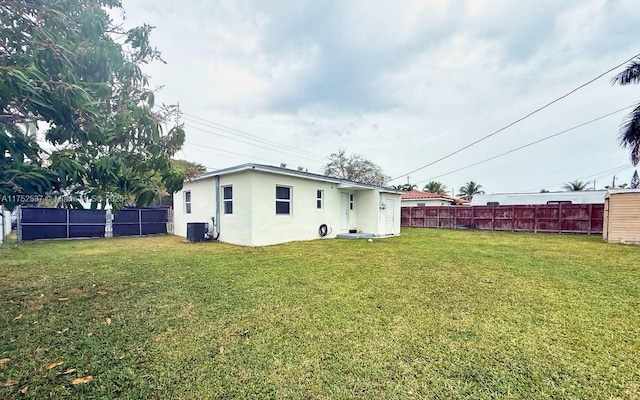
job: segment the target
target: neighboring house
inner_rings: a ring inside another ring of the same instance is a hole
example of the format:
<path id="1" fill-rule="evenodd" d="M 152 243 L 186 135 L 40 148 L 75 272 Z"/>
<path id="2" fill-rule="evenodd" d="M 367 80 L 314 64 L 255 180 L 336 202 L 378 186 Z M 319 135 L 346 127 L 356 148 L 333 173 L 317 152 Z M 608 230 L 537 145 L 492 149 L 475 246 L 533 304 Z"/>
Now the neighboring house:
<path id="1" fill-rule="evenodd" d="M 379 236 L 400 235 L 400 192 L 393 189 L 364 184 L 286 168 L 249 163 L 204 174 L 194 180 L 185 182 L 182 190 L 174 194 L 174 233 L 186 238 L 187 222 L 209 222 L 209 232 L 223 242 L 251 246 L 261 246 L 299 240 L 321 239 L 321 226 L 326 225 L 326 237 L 331 237 L 354 230 Z"/>
<path id="2" fill-rule="evenodd" d="M 556 204 L 604 204 L 606 190 L 587 190 L 585 191 L 570 191 L 537 193 L 518 193 L 496 194 L 475 194 L 471 202 L 471 206 L 488 205 L 533 205 Z"/>
<path id="3" fill-rule="evenodd" d="M 401 203 L 402 207 L 414 207 L 437 206 L 445 206 L 454 205 L 457 203 L 456 199 L 438 194 L 416 190 L 412 190 L 401 195 Z"/>
<path id="4" fill-rule="evenodd" d="M 605 201 L 603 223 L 603 239 L 608 242 L 613 243 L 627 243 L 640 244 L 640 189 L 614 189 L 606 193 Z"/>

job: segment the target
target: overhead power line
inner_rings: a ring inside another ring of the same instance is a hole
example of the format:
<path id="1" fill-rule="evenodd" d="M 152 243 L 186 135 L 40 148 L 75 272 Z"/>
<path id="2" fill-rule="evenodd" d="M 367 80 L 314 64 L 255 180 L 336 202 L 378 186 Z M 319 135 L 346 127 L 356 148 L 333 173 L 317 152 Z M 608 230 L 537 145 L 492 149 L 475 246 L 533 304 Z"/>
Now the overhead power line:
<path id="1" fill-rule="evenodd" d="M 214 135 L 226 138 L 242 143 L 246 144 L 263 149 L 264 150 L 270 151 L 283 154 L 291 157 L 295 157 L 318 163 L 321 161 L 309 158 L 303 155 L 292 154 L 288 152 L 285 152 L 281 150 L 270 148 L 260 144 L 247 141 L 229 136 L 218 133 L 210 130 L 204 129 L 194 126 L 185 124 L 185 127 L 197 130 Z"/>
<path id="2" fill-rule="evenodd" d="M 556 133 L 529 143 L 491 157 L 466 166 L 423 180 L 416 182 L 418 184 L 436 179 L 448 175 L 470 168 L 512 153 L 550 139 L 572 131 L 595 122 L 633 107 L 636 107 L 632 105 L 617 110 L 591 120 Z"/>
<path id="3" fill-rule="evenodd" d="M 320 155 L 275 141 L 267 139 L 224 125 L 216 123 L 194 115 L 182 112 L 182 115 L 188 117 L 186 119 L 192 122 L 201 124 L 210 127 L 210 128 L 237 135 L 266 144 L 280 148 L 282 148 L 324 160 L 328 159 L 328 157 Z"/>
<path id="4" fill-rule="evenodd" d="M 621 165 L 608 170 L 601 171 L 590 175 L 578 178 L 577 180 L 581 180 L 593 178 L 597 179 L 608 175 L 614 173 L 625 170 L 625 169 L 632 168 L 628 163 Z M 547 185 L 536 189 L 530 189 L 522 192 L 529 192 L 540 191 L 540 190 L 565 184 L 569 181 L 565 181 L 551 185 Z"/>
<path id="5" fill-rule="evenodd" d="M 276 164 L 279 162 L 272 160 L 240 153 L 230 151 L 213 147 L 189 142 L 185 142 L 185 144 L 191 146 L 196 147 L 189 150 L 204 152 L 210 154 L 211 154 L 211 151 L 216 151 L 222 153 L 251 158 L 252 159 L 264 161 Z M 207 149 L 209 150 L 203 150 L 202 148 Z"/>
<path id="6" fill-rule="evenodd" d="M 420 167 L 391 179 L 391 181 L 401 178 L 407 175 L 411 174 L 435 164 L 463 151 L 499 133 L 520 122 L 545 109 L 557 102 L 567 97 L 618 68 L 630 62 L 640 56 L 640 53 L 611 68 L 592 79 L 584 83 L 565 94 L 551 101 L 518 119 L 499 129 L 477 140 L 454 151 L 438 159 Z"/>

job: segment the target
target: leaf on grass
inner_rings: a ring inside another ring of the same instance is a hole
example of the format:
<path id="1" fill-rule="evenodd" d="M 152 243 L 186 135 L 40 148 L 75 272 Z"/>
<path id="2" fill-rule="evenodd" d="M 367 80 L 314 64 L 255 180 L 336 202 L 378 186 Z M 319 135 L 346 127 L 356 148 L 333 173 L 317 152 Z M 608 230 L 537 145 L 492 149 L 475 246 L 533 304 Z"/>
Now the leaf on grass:
<path id="1" fill-rule="evenodd" d="M 28 390 L 29 388 L 28 384 L 27 386 L 23 387 L 20 391 L 21 394 L 25 394 Z"/>
<path id="2" fill-rule="evenodd" d="M 17 320 L 22 318 L 23 316 L 23 314 L 20 314 L 13 319 L 16 320 Z"/>
<path id="3" fill-rule="evenodd" d="M 101 290 L 97 292 L 99 293 L 97 294 L 103 295 L 107 295 L 107 292 L 102 290 Z"/>
<path id="4" fill-rule="evenodd" d="M 4 358 L 0 359 L 0 366 L 3 366 L 10 361 L 10 358 Z"/>
<path id="5" fill-rule="evenodd" d="M 86 335 L 89 337 L 93 336 L 93 334 L 94 333 L 90 332 Z"/>
<path id="6" fill-rule="evenodd" d="M 63 298 L 58 298 L 59 301 L 66 301 L 70 299 L 67 297 L 61 297 Z"/>
<path id="7" fill-rule="evenodd" d="M 3 386 L 8 387 L 10 387 L 18 384 L 19 382 L 19 380 L 6 380 L 8 381 L 4 382 Z"/>
<path id="8" fill-rule="evenodd" d="M 58 366 L 63 364 L 65 362 L 61 361 L 57 361 L 48 365 L 47 369 L 50 370 Z"/>
<path id="9" fill-rule="evenodd" d="M 76 371 L 76 369 L 72 368 L 67 369 L 65 372 L 61 373 L 64 375 L 72 373 Z"/>
<path id="10" fill-rule="evenodd" d="M 105 321 L 107 325 L 110 325 L 111 323 L 111 318 L 109 317 L 107 317 Z"/>
<path id="11" fill-rule="evenodd" d="M 92 376 L 86 376 L 79 378 L 71 379 L 70 382 L 72 385 L 83 384 L 90 382 L 95 378 Z"/>
<path id="12" fill-rule="evenodd" d="M 225 347 L 221 346 L 219 351 L 220 355 L 224 355 L 224 348 Z"/>

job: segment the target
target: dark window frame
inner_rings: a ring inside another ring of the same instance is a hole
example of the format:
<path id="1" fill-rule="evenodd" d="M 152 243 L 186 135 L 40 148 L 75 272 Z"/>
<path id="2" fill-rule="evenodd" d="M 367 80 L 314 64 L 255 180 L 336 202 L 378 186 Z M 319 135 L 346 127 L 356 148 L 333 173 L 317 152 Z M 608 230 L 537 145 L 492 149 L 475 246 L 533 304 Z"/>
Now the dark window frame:
<path id="1" fill-rule="evenodd" d="M 223 213 L 226 215 L 232 215 L 233 213 L 233 185 L 224 185 L 226 186 L 222 186 L 223 208 Z M 229 191 L 226 190 L 229 189 Z"/>
<path id="2" fill-rule="evenodd" d="M 275 211 L 276 215 L 292 215 L 291 205 L 292 207 L 292 187 L 283 185 L 276 185 L 275 196 Z M 285 193 L 287 197 L 283 197 Z"/>
<path id="3" fill-rule="evenodd" d="M 191 214 L 192 210 L 192 194 L 190 190 L 186 190 L 188 191 L 184 191 L 184 210 L 185 214 Z"/>

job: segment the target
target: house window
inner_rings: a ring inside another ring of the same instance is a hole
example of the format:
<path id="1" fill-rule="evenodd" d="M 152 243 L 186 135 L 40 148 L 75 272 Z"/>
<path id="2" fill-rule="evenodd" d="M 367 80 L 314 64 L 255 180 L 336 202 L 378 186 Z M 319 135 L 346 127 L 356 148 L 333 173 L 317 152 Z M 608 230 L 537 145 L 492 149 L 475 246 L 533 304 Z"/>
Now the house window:
<path id="1" fill-rule="evenodd" d="M 276 215 L 291 215 L 291 188 L 283 186 L 276 186 Z"/>
<path id="2" fill-rule="evenodd" d="M 349 208 L 350 210 L 354 210 L 354 196 L 355 195 L 351 194 L 349 196 Z"/>
<path id="3" fill-rule="evenodd" d="M 317 194 L 316 201 L 317 209 L 321 209 L 323 208 L 323 204 L 324 192 L 323 190 L 317 190 Z"/>
<path id="4" fill-rule="evenodd" d="M 417 203 L 417 207 L 425 207 L 426 205 L 426 203 Z"/>
<path id="5" fill-rule="evenodd" d="M 487 202 L 487 206 L 498 206 L 499 204 L 499 202 Z"/>
<path id="6" fill-rule="evenodd" d="M 224 214 L 233 214 L 233 193 L 232 186 L 226 186 L 222 187 L 223 193 Z"/>
<path id="7" fill-rule="evenodd" d="M 187 214 L 191 214 L 191 193 L 190 191 L 186 191 L 185 190 L 184 195 L 185 213 Z"/>

